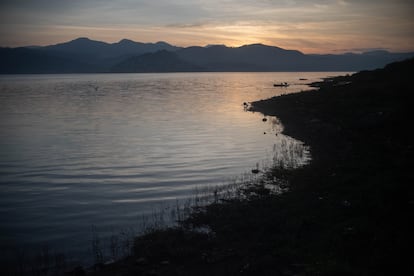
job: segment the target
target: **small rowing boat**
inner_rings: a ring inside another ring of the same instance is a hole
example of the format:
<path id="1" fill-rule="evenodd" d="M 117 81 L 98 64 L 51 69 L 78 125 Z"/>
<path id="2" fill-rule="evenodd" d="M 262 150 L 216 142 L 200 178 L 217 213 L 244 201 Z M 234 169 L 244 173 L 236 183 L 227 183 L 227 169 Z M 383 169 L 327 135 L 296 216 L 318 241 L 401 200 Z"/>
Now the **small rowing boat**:
<path id="1" fill-rule="evenodd" d="M 286 82 L 278 84 L 273 84 L 274 87 L 287 87 L 290 85 Z"/>

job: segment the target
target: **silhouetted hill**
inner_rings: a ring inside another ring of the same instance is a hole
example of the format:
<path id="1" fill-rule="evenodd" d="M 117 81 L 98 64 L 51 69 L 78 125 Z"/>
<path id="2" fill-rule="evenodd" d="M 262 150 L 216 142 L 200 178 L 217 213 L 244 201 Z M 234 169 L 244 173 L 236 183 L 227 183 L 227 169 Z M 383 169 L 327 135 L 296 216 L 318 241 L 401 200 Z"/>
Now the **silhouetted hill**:
<path id="1" fill-rule="evenodd" d="M 391 53 L 384 51 L 376 51 L 360 54 L 349 53 L 338 55 L 309 55 L 293 50 L 288 50 L 277 47 L 255 44 L 232 48 L 221 45 L 210 45 L 206 47 L 194 47 L 182 48 L 173 46 L 165 42 L 149 43 L 142 43 L 124 39 L 116 43 L 109 43 L 91 40 L 87 38 L 79 38 L 68 42 L 42 47 L 34 46 L 15 48 L 0 48 L 0 73 L 72 73 L 95 72 L 153 72 L 208 71 L 356 71 L 374 69 L 383 66 L 388 63 L 405 59 L 414 56 L 414 53 Z M 168 55 L 167 53 L 155 54 L 160 51 L 167 51 L 174 54 Z M 163 63 L 161 57 L 167 58 Z M 146 55 L 153 52 L 153 55 Z"/>
<path id="2" fill-rule="evenodd" d="M 131 40 L 123 39 L 116 43 L 111 44 L 103 42 L 91 40 L 87 38 L 79 38 L 66 43 L 65 43 L 48 46 L 41 48 L 44 50 L 52 51 L 65 56 L 70 56 L 79 60 L 88 60 L 92 63 L 96 64 L 99 68 L 97 71 L 107 72 L 113 65 L 122 61 L 130 57 L 138 56 L 143 54 L 156 52 L 162 50 L 175 51 L 180 48 L 168 44 L 164 42 L 150 43 L 145 43 L 135 42 Z"/>
<path id="3" fill-rule="evenodd" d="M 155 53 L 149 53 L 139 56 L 128 59 L 112 67 L 111 72 L 131 72 L 135 73 L 144 72 L 183 72 L 200 71 L 201 69 L 197 66 L 180 59 L 176 53 L 165 51 L 167 50 L 163 50 Z"/>
<path id="4" fill-rule="evenodd" d="M 104 42 L 91 40 L 87 38 L 79 38 L 68 42 L 42 47 L 41 48 L 41 49 L 48 50 L 71 53 L 82 53 L 95 54 L 104 51 L 111 44 L 108 44 Z"/>
<path id="5" fill-rule="evenodd" d="M 85 54 L 91 55 L 92 57 L 105 58 L 132 55 L 140 55 L 145 53 L 154 52 L 161 50 L 175 51 L 179 48 L 163 42 L 151 43 L 144 43 L 136 42 L 127 39 L 123 39 L 118 42 L 110 44 L 103 42 L 91 40 L 87 38 L 80 38 L 64 43 L 42 47 L 43 50 L 50 50 L 80 55 Z"/>
<path id="6" fill-rule="evenodd" d="M 235 48 L 231 48 L 219 45 L 218 46 L 202 47 L 191 47 L 179 50 L 177 53 L 182 59 L 197 65 L 207 71 L 271 71 L 278 69 L 286 71 L 291 67 L 291 62 L 305 56 L 298 51 L 285 50 L 277 47 L 266 46 L 261 44 L 253 44 Z M 276 65 L 280 63 L 280 67 Z"/>
<path id="7" fill-rule="evenodd" d="M 6 74 L 11 73 L 16 74 L 39 73 L 72 73 L 76 72 L 79 73 L 96 72 L 100 69 L 91 64 L 67 57 L 57 55 L 53 52 L 47 51 L 40 51 L 36 49 L 26 48 L 0 48 L 0 74 Z"/>
<path id="8" fill-rule="evenodd" d="M 175 51 L 180 48 L 176 47 L 164 42 L 150 43 L 140 43 L 125 39 L 113 44 L 91 40 L 87 38 L 79 38 L 68 42 L 41 47 L 42 46 L 34 46 L 14 48 L 0 48 L 0 73 L 73 73 L 96 72 L 108 72 L 112 66 L 128 58 L 162 50 Z"/>
<path id="9" fill-rule="evenodd" d="M 360 54 L 322 55 L 306 55 L 298 51 L 285 49 L 259 44 L 252 44 L 234 48 L 227 47 L 222 45 L 214 45 L 207 47 L 191 47 L 180 49 L 175 52 L 180 59 L 180 62 L 184 61 L 194 65 L 195 71 L 296 71 L 355 71 L 375 69 L 393 61 L 403 60 L 414 55 L 414 53 L 390 53 L 385 51 L 379 52 L 371 52 Z M 165 71 L 162 67 L 151 67 L 156 72 L 161 72 Z M 146 63 L 151 63 L 151 59 L 146 59 Z"/>

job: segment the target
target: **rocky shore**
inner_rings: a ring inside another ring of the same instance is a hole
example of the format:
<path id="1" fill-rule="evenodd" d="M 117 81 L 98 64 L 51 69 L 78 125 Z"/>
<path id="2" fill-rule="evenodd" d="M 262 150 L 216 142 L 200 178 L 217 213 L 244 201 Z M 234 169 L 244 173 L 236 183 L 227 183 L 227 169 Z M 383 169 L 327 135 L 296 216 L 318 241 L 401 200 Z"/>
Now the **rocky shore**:
<path id="1" fill-rule="evenodd" d="M 413 246 L 414 182 L 411 161 L 414 155 L 412 121 L 414 59 L 402 62 L 391 64 L 382 69 L 329 79 L 317 84 L 317 90 L 281 96 L 252 103 L 251 110 L 270 116 L 277 116 L 284 125 L 284 133 L 305 142 L 311 148 L 312 160 L 310 164 L 298 169 L 285 169 L 276 167 L 262 175 L 262 179 L 241 190 L 239 198 L 219 201 L 204 207 L 195 209 L 189 218 L 181 222 L 179 227 L 155 231 L 135 239 L 132 257 L 101 267 L 91 274 L 98 275 L 400 275 L 404 272 L 414 272 L 410 253 Z M 283 186 L 287 191 L 278 195 L 271 194 L 264 184 L 269 185 L 269 180 L 274 185 Z"/>

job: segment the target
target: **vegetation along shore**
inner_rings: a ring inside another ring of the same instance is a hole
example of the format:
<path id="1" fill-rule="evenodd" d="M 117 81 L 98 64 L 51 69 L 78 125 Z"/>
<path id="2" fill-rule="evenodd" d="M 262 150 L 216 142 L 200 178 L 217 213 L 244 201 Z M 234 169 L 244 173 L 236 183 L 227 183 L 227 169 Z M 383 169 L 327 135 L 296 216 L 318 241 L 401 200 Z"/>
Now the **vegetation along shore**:
<path id="1" fill-rule="evenodd" d="M 311 148 L 312 160 L 308 165 L 294 169 L 275 166 L 248 185 L 241 187 L 236 197 L 214 200 L 211 204 L 193 209 L 189 217 L 180 221 L 176 227 L 152 231 L 135 239 L 131 256 L 111 264 L 95 266 L 94 270 L 88 272 L 80 268 L 74 270 L 67 275 L 82 275 L 86 273 L 94 275 L 400 275 L 404 272 L 413 272 L 412 260 L 414 199 L 413 176 L 410 163 L 413 155 L 412 119 L 414 59 L 391 64 L 382 69 L 360 72 L 350 76 L 334 77 L 315 84 L 315 90 L 281 96 L 251 103 L 250 110 L 279 118 L 284 126 L 284 133 L 305 142 Z M 273 193 L 269 186 L 276 186 L 281 193 Z"/>

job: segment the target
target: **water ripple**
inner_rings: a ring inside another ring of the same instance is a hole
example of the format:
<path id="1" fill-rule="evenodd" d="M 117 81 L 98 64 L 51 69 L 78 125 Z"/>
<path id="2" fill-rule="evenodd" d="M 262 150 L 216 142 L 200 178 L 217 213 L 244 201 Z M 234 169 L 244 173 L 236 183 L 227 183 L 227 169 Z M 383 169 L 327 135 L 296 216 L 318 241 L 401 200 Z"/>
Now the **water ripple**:
<path id="1" fill-rule="evenodd" d="M 196 188 L 224 183 L 229 179 L 249 171 L 259 163 L 273 162 L 274 157 L 284 158 L 285 153 L 273 145 L 282 143 L 283 135 L 276 136 L 282 126 L 276 121 L 262 122 L 262 115 L 245 112 L 241 103 L 306 89 L 306 85 L 300 84 L 281 89 L 272 87 L 274 82 L 281 81 L 296 83 L 299 75 L 295 73 L 185 73 L 181 74 L 112 74 L 12 76 L 0 77 L 0 221 L 1 242 L 4 247 L 37 246 L 43 242 L 65 248 L 69 251 L 85 249 L 89 237 L 91 224 L 104 226 L 115 225 L 122 228 L 131 225 L 133 218 L 153 212 L 158 204 L 167 204 L 191 196 Z M 299 77 L 305 77 L 311 81 L 327 75 L 326 73 L 301 73 Z"/>

